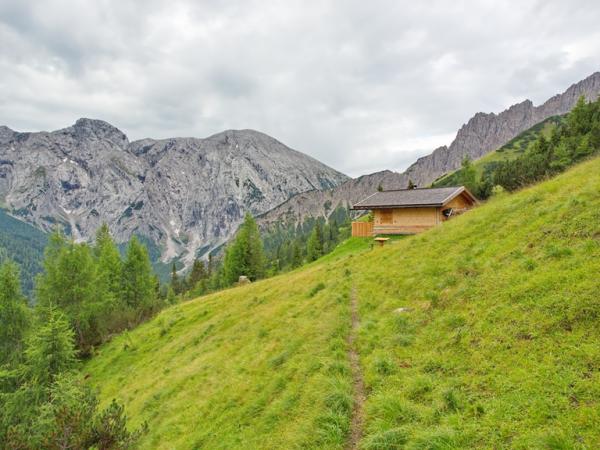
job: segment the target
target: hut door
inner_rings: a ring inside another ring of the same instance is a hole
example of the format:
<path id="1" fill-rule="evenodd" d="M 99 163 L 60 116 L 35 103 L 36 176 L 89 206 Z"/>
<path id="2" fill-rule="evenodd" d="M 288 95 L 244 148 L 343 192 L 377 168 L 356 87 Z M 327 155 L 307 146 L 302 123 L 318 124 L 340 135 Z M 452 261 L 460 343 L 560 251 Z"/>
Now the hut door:
<path id="1" fill-rule="evenodd" d="M 382 210 L 381 211 L 381 224 L 392 224 L 393 220 L 393 210 L 389 209 L 384 209 Z"/>

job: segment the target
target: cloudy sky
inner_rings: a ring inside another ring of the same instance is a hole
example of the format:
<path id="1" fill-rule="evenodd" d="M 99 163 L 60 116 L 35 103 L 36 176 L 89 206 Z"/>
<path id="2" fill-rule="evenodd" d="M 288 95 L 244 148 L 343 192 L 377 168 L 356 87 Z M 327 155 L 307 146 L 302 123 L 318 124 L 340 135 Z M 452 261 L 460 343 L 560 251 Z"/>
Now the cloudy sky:
<path id="1" fill-rule="evenodd" d="M 254 128 L 353 176 L 384 169 L 402 170 L 418 157 L 441 145 L 450 143 L 459 127 L 477 111 L 496 112 L 528 97 L 537 104 L 600 69 L 600 3 L 596 1 L 432 1 L 366 0 L 204 1 L 107 0 L 83 1 L 51 0 L 0 0 L 0 123 L 20 131 L 51 130 L 68 126 L 81 116 L 106 120 L 124 131 L 130 138 L 188 136 L 204 137 L 226 129 Z"/>

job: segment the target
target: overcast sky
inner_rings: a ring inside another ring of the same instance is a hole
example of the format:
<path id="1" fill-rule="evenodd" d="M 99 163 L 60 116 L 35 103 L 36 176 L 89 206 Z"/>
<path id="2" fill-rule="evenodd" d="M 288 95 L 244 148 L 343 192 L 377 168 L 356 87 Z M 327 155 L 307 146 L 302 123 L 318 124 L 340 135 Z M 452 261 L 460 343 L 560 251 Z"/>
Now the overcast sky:
<path id="1" fill-rule="evenodd" d="M 437 146 L 451 143 L 458 128 L 477 111 L 497 112 L 528 97 L 537 104 L 600 69 L 600 1 L 381 1 L 374 0 L 306 1 L 239 1 L 19 0 L 0 0 L 0 123 L 20 131 L 55 130 L 72 124 L 79 116 L 106 120 L 124 131 L 132 140 L 144 137 L 207 136 L 226 129 L 250 128 L 259 130 L 352 176 L 384 169 L 401 170 Z"/>

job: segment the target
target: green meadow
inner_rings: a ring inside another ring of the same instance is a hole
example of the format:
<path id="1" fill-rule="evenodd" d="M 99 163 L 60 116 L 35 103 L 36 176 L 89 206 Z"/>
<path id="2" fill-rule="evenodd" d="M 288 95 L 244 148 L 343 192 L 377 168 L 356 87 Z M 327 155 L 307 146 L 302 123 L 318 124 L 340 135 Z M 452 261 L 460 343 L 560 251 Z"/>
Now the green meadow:
<path id="1" fill-rule="evenodd" d="M 132 428 L 146 421 L 149 429 L 140 442 L 142 448 L 225 449 L 346 448 L 354 427 L 360 426 L 360 449 L 546 448 L 551 449 L 600 448 L 600 158 L 579 165 L 553 179 L 514 194 L 501 194 L 472 211 L 420 235 L 394 240 L 380 249 L 368 239 L 353 238 L 341 244 L 332 254 L 290 273 L 209 295 L 169 308 L 134 331 L 114 337 L 83 368 L 105 404 L 115 397 L 125 404 Z M 355 387 L 349 357 L 349 335 L 354 332 L 365 392 L 361 421 L 352 421 Z M 351 327 L 351 299 L 355 295 L 360 323 L 357 330 Z"/>

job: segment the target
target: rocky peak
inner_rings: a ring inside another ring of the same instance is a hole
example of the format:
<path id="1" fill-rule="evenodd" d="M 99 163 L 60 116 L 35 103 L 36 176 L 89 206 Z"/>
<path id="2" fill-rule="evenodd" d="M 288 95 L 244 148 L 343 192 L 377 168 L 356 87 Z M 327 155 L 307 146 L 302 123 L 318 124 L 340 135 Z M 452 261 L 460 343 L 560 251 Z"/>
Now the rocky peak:
<path id="1" fill-rule="evenodd" d="M 251 130 L 231 130 L 203 139 L 198 138 L 144 139 L 130 143 L 121 131 L 104 121 L 82 118 L 70 127 L 55 131 L 23 134 L 23 138 L 0 139 L 0 161 L 6 161 L 0 174 L 0 197 L 11 211 L 16 211 L 25 220 L 45 230 L 52 229 L 57 222 L 67 225 L 75 238 L 85 240 L 92 238 L 100 223 L 107 222 L 119 243 L 125 241 L 133 234 L 144 235 L 160 247 L 164 261 L 178 256 L 186 265 L 227 241 L 234 233 L 247 211 L 257 214 L 264 213 L 296 194 L 318 188 L 329 188 L 347 180 L 346 176 L 264 134 Z M 13 133 L 3 128 L 0 135 Z"/>
<path id="2" fill-rule="evenodd" d="M 443 174 L 458 169 L 465 157 L 476 159 L 500 147 L 519 134 L 536 124 L 552 116 L 566 114 L 573 108 L 580 96 L 584 96 L 589 101 L 596 100 L 600 94 L 600 72 L 596 72 L 582 81 L 574 84 L 561 94 L 555 95 L 540 106 L 534 106 L 531 100 L 525 100 L 512 106 L 498 114 L 478 112 L 465 124 L 460 128 L 455 139 L 449 147 L 440 147 L 427 156 L 420 158 L 406 170 L 405 175 L 420 185 L 427 185 Z"/>
<path id="3" fill-rule="evenodd" d="M 5 126 L 0 126 L 0 141 L 4 141 L 9 139 L 13 136 L 15 132 L 9 128 Z"/>
<path id="4" fill-rule="evenodd" d="M 129 143 L 127 136 L 117 128 L 106 122 L 101 120 L 85 118 L 79 118 L 73 126 L 63 130 L 72 133 L 76 139 L 87 140 L 107 140 L 120 147 L 125 148 Z"/>

